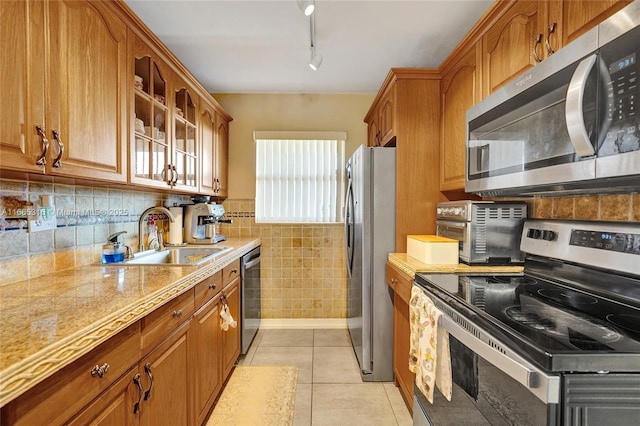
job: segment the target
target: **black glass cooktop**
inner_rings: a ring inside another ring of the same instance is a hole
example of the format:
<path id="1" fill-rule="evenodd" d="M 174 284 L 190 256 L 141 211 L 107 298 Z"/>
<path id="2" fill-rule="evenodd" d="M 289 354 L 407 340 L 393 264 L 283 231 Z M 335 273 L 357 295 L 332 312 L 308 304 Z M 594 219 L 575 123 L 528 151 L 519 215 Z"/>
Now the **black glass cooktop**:
<path id="1" fill-rule="evenodd" d="M 544 369 L 555 371 L 627 371 L 631 368 L 640 372 L 640 299 L 634 299 L 640 291 L 640 279 L 629 277 L 613 276 L 595 271 L 585 271 L 567 264 L 542 263 L 530 262 L 521 276 L 469 276 L 450 274 L 416 274 L 416 282 L 437 296 L 468 319 Z"/>

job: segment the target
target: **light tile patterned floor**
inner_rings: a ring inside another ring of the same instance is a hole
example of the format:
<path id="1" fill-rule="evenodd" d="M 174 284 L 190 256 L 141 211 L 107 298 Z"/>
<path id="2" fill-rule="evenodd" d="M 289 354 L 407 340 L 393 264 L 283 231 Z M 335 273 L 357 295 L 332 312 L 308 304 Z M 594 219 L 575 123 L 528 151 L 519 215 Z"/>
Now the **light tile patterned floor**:
<path id="1" fill-rule="evenodd" d="M 391 383 L 362 382 L 358 370 L 357 361 L 350 343 L 347 329 L 286 329 L 278 330 L 268 329 L 259 331 L 247 355 L 240 360 L 240 364 L 249 365 L 296 365 L 299 369 L 294 426 L 306 426 L 337 425 L 408 426 L 412 425 L 410 414 L 397 388 Z"/>

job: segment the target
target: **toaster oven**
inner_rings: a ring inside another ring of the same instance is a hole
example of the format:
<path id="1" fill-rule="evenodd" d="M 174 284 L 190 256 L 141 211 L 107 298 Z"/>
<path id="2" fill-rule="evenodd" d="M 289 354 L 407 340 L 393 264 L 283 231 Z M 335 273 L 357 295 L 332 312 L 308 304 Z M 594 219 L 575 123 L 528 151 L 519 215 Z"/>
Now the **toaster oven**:
<path id="1" fill-rule="evenodd" d="M 504 202 L 464 200 L 439 203 L 437 207 L 437 214 L 436 229 L 437 235 L 459 240 L 459 258 L 461 262 L 468 264 L 491 264 L 495 265 L 514 264 L 524 263 L 524 255 L 520 250 L 520 236 L 524 222 L 527 217 L 527 205 L 523 202 Z"/>

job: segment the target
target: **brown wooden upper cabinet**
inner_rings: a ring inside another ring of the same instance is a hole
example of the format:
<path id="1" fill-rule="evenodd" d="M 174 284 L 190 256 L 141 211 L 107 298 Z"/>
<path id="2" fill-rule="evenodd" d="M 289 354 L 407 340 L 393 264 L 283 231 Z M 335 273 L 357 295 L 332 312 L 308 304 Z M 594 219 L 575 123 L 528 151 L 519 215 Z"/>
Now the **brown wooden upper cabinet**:
<path id="1" fill-rule="evenodd" d="M 185 192 L 197 192 L 199 182 L 198 175 L 200 166 L 198 157 L 200 150 L 197 124 L 198 114 L 195 95 L 189 85 L 149 46 L 137 36 L 132 36 L 130 46 L 130 56 L 132 63 L 129 74 L 133 108 L 131 116 L 133 121 L 130 127 L 132 131 L 130 147 L 131 163 L 130 179 L 132 183 L 163 189 L 171 188 Z"/>
<path id="2" fill-rule="evenodd" d="M 440 129 L 440 75 L 438 70 L 417 68 L 391 68 L 364 120 L 368 124 L 369 146 L 396 147 L 396 192 L 395 197 L 396 219 L 396 238 L 395 251 L 400 252 L 406 251 L 406 235 L 411 234 L 433 234 L 435 230 L 435 205 L 444 199 L 439 189 L 439 145 L 438 141 Z M 370 138 L 378 134 L 373 143 Z"/>
<path id="3" fill-rule="evenodd" d="M 539 1 L 515 1 L 493 25 L 486 29 L 482 38 L 484 87 L 483 93 L 488 96 L 506 83 L 536 64 L 534 53 L 535 51 L 534 40 L 543 30 L 544 22 L 544 3 Z"/>
<path id="4" fill-rule="evenodd" d="M 566 0 L 562 1 L 548 1 L 546 4 L 548 8 L 548 16 L 545 23 L 544 33 L 545 55 L 551 54 L 572 41 L 632 2 L 629 0 L 607 0 L 585 1 Z"/>
<path id="5" fill-rule="evenodd" d="M 202 97 L 201 102 L 200 132 L 202 145 L 200 193 L 214 196 L 223 199 L 227 197 L 228 167 L 228 145 L 229 141 L 228 124 L 231 120 L 230 116 L 207 100 Z"/>
<path id="6" fill-rule="evenodd" d="M 520 0 L 514 2 L 493 24 L 484 31 L 483 44 L 484 96 L 488 96 L 507 82 L 548 57 L 564 46 L 627 5 L 631 1 L 599 0 L 564 0 L 530 1 Z"/>
<path id="7" fill-rule="evenodd" d="M 394 130 L 395 126 L 395 121 L 396 93 L 395 85 L 391 85 L 386 87 L 375 104 L 369 112 L 365 120 L 368 124 L 368 146 L 395 146 L 395 140 L 396 134 Z"/>
<path id="8" fill-rule="evenodd" d="M 0 8 L 3 23 L 0 29 L 0 48 L 5 59 L 0 65 L 0 80 L 2 87 L 2 101 L 0 105 L 0 169 L 109 181 L 125 182 L 127 178 L 126 153 L 126 100 L 127 96 L 126 69 L 126 26 L 103 2 L 41 1 L 1 1 Z"/>
<path id="9" fill-rule="evenodd" d="M 440 143 L 440 191 L 457 191 L 464 189 L 466 161 L 466 111 L 481 99 L 480 70 L 481 53 L 480 48 L 482 44 L 478 43 L 464 52 L 460 52 L 460 56 L 448 63 L 452 66 L 445 66 L 442 71 L 441 90 L 441 105 L 442 113 Z"/>
<path id="10" fill-rule="evenodd" d="M 199 183 L 198 178 L 200 172 L 199 168 L 200 166 L 198 157 L 201 150 L 199 146 L 199 138 L 198 129 L 196 123 L 196 108 L 194 95 L 185 82 L 176 76 L 174 100 L 173 121 L 173 151 L 171 168 L 174 175 L 173 180 L 173 187 L 178 190 L 190 192 L 197 192 Z"/>

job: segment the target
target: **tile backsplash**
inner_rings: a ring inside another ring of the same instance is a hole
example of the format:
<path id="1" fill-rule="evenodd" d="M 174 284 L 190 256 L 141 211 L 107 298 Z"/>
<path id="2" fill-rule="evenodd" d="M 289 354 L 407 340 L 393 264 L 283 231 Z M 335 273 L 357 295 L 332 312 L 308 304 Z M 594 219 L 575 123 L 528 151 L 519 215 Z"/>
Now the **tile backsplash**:
<path id="1" fill-rule="evenodd" d="M 100 261 L 102 247 L 111 233 L 123 230 L 127 232 L 120 241 L 137 249 L 138 239 L 138 218 L 145 209 L 152 206 L 169 206 L 189 202 L 189 197 L 159 193 L 81 186 L 0 179 L 0 283 L 5 284 Z M 42 195 L 52 196 L 58 224 L 55 229 L 28 233 L 26 215 Z M 158 224 L 166 227 L 166 220 L 160 215 Z"/>
<path id="2" fill-rule="evenodd" d="M 640 221 L 640 194 L 636 193 L 629 194 L 597 195 L 547 198 L 538 197 L 524 200 L 529 206 L 529 217 L 544 219 L 563 219 L 586 220 L 619 221 Z"/>
<path id="3" fill-rule="evenodd" d="M 127 231 L 122 241 L 135 248 L 138 243 L 138 217 L 149 206 L 168 206 L 190 202 L 190 197 L 160 193 L 0 179 L 0 283 L 5 284 L 100 261 L 101 248 L 109 234 L 122 230 Z M 226 211 L 225 217 L 234 223 L 219 225 L 219 232 L 232 237 L 260 237 L 262 242 L 262 309 L 264 318 L 346 318 L 346 264 L 342 224 L 304 225 L 256 224 L 255 219 L 255 204 L 253 200 L 228 200 L 223 203 Z M 525 199 L 529 207 L 529 216 L 535 218 L 640 221 L 640 193 L 627 194 L 578 196 L 572 197 L 540 197 Z M 57 227 L 53 230 L 29 233 L 24 213 L 42 195 L 52 195 L 57 219 Z M 169 224 L 160 217 L 159 223 L 166 228 Z"/>
<path id="4" fill-rule="evenodd" d="M 226 211 L 225 218 L 233 220 L 233 224 L 222 224 L 219 231 L 231 237 L 261 237 L 261 259 L 262 318 L 346 318 L 346 261 L 344 245 L 344 228 L 342 224 L 299 225 L 287 224 L 255 224 L 255 204 L 253 200 L 228 200 L 223 203 Z"/>

